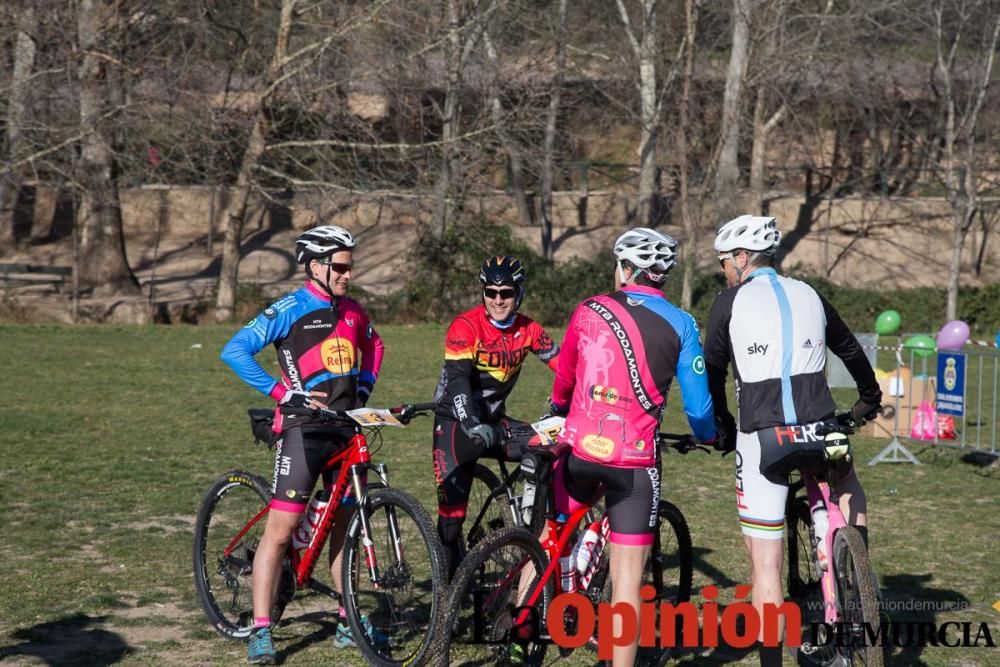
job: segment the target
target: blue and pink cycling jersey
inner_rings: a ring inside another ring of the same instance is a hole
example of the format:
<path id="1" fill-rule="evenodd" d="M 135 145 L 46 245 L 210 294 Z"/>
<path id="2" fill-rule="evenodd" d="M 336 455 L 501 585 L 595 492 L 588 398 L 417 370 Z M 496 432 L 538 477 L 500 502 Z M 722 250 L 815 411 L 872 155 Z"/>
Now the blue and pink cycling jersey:
<path id="1" fill-rule="evenodd" d="M 704 360 L 696 323 L 690 315 L 670 303 L 658 289 L 642 286 L 630 286 L 619 291 L 585 300 L 574 311 L 562 346 L 552 394 L 554 404 L 569 407 L 561 439 L 572 445 L 575 456 L 615 467 L 648 467 L 654 465 L 657 447 L 655 438 L 672 380 L 676 377 L 680 383 L 685 413 L 695 437 L 702 441 L 712 441 L 716 432 L 712 402 L 709 394 Z"/>
<path id="2" fill-rule="evenodd" d="M 221 357 L 248 385 L 279 401 L 288 389 L 325 392 L 326 396 L 318 399 L 334 410 L 347 410 L 357 407 L 357 392 L 359 385 L 370 389 L 376 381 L 384 353 L 384 346 L 361 306 L 350 298 L 340 296 L 333 305 L 329 296 L 308 282 L 302 287 L 277 300 L 233 336 L 223 349 Z M 255 359 L 255 355 L 270 343 L 275 346 L 282 377 L 280 381 L 271 376 Z"/>

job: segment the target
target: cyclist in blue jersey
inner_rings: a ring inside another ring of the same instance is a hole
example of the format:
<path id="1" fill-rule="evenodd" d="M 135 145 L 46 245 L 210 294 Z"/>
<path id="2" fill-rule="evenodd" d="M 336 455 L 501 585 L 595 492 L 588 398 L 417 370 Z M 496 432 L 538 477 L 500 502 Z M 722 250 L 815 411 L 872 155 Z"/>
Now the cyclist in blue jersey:
<path id="1" fill-rule="evenodd" d="M 243 381 L 283 406 L 348 410 L 364 405 L 373 389 L 385 349 L 361 305 L 346 296 L 352 273 L 355 240 L 349 232 L 337 226 L 318 226 L 299 235 L 294 246 L 297 262 L 305 265 L 306 285 L 280 298 L 235 334 L 225 346 L 220 356 Z M 274 664 L 275 653 L 270 633 L 270 615 L 283 557 L 308 503 L 324 462 L 347 444 L 351 432 L 317 424 L 310 417 L 283 416 L 276 409 L 274 427 L 277 436 L 270 506 L 264 533 L 254 557 L 252 576 L 254 628 L 248 647 L 249 664 Z M 342 592 L 340 558 L 353 503 L 343 503 L 337 512 L 330 538 L 330 566 L 334 588 Z M 273 378 L 257 361 L 255 355 L 270 344 L 275 347 L 282 378 Z M 339 648 L 355 645 L 342 607 L 333 645 Z M 330 489 L 338 471 L 324 472 L 324 484 Z"/>
<path id="2" fill-rule="evenodd" d="M 782 237 L 773 217 L 743 215 L 728 222 L 718 232 L 714 245 L 729 288 L 717 295 L 709 317 L 704 348 L 710 389 L 717 414 L 730 427 L 724 430 L 733 435 L 726 448 L 735 449 L 737 510 L 751 564 L 753 605 L 763 619 L 763 605 L 783 603 L 781 575 L 787 479 L 776 479 L 765 471 L 773 468 L 762 453 L 760 433 L 769 428 L 811 423 L 833 417 L 836 407 L 824 375 L 827 348 L 841 358 L 855 381 L 860 397 L 852 409 L 856 420 L 870 418 L 880 407 L 881 393 L 872 368 L 859 343 L 833 307 L 808 284 L 776 274 L 773 258 Z M 856 526 L 867 544 L 865 495 L 851 465 L 843 465 L 836 479 L 829 479 L 832 492 L 849 523 Z M 726 389 L 727 366 L 732 362 L 738 396 L 738 432 L 727 408 Z M 781 648 L 760 646 L 760 665 L 781 665 Z"/>

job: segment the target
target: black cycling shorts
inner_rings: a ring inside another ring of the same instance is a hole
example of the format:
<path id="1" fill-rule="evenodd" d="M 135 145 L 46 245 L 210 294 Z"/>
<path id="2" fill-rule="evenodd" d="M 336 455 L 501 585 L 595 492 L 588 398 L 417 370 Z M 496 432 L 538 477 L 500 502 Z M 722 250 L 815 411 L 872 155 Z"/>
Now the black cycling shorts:
<path id="1" fill-rule="evenodd" d="M 603 494 L 605 498 L 611 532 L 609 541 L 630 546 L 647 546 L 653 544 L 659 507 L 660 493 L 660 470 L 659 459 L 653 467 L 626 468 L 614 467 L 579 458 L 570 453 L 556 461 L 554 510 L 559 518 L 564 520 L 568 515 L 586 505 L 594 504 Z"/>
<path id="2" fill-rule="evenodd" d="M 804 425 L 778 426 L 762 429 L 756 432 L 760 447 L 760 459 L 759 468 L 761 475 L 774 484 L 786 484 L 789 473 L 797 470 L 824 475 L 831 469 L 825 455 L 826 443 L 824 437 L 816 435 L 815 431 L 823 421 Z M 833 466 L 833 481 L 847 476 L 851 468 L 850 463 L 842 459 Z"/>
<path id="3" fill-rule="evenodd" d="M 520 433 L 514 442 L 498 444 L 489 449 L 484 448 L 479 440 L 468 436 L 457 421 L 436 415 L 434 427 L 433 448 L 433 462 L 438 501 L 438 511 L 440 517 L 464 518 L 469 500 L 476 462 L 482 457 L 506 461 L 520 461 L 520 450 L 529 438 L 530 426 L 523 422 L 504 417 L 497 424 L 506 429 L 514 428 L 526 434 L 521 438 Z"/>
<path id="4" fill-rule="evenodd" d="M 299 512 L 309 500 L 316 481 L 322 473 L 325 485 L 332 486 L 339 467 L 323 473 L 322 468 L 328 459 L 345 448 L 354 431 L 305 425 L 289 428 L 280 434 L 275 445 L 275 460 L 271 491 L 273 508 Z"/>

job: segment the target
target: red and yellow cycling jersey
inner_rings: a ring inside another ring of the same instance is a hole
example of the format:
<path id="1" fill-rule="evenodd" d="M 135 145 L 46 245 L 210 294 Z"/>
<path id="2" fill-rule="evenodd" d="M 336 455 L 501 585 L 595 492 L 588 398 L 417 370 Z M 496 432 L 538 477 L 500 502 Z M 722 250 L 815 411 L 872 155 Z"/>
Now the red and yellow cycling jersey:
<path id="1" fill-rule="evenodd" d="M 554 370 L 557 365 L 559 347 L 538 323 L 519 313 L 509 327 L 502 330 L 492 323 L 484 306 L 480 305 L 456 317 L 447 330 L 445 340 L 445 359 L 439 384 L 435 392 L 439 415 L 458 420 L 464 424 L 496 421 L 505 415 L 505 401 L 516 383 L 523 361 L 532 352 Z"/>

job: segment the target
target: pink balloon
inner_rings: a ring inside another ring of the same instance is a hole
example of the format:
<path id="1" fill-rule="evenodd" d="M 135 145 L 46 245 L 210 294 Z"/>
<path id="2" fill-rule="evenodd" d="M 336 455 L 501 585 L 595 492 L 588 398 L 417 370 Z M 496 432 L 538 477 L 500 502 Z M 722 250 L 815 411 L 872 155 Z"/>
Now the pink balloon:
<path id="1" fill-rule="evenodd" d="M 938 350 L 955 351 L 959 351 L 968 339 L 970 335 L 970 330 L 968 325 L 963 321 L 959 320 L 955 320 L 947 323 L 941 328 L 937 335 L 936 341 Z"/>

